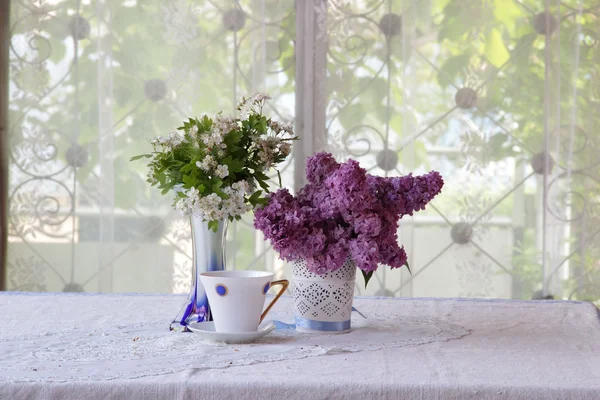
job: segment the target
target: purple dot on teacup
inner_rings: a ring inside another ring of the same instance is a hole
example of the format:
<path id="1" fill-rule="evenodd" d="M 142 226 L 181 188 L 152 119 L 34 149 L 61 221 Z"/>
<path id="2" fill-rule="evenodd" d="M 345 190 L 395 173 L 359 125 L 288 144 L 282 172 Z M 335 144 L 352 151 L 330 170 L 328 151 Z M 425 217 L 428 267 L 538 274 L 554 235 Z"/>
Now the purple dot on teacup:
<path id="1" fill-rule="evenodd" d="M 223 284 L 217 284 L 215 287 L 217 294 L 222 297 L 226 296 L 228 292 L 228 288 Z"/>
<path id="2" fill-rule="evenodd" d="M 268 291 L 270 287 L 270 282 L 269 282 L 267 283 L 266 283 L 263 289 L 263 294 L 265 294 L 265 296 Z"/>

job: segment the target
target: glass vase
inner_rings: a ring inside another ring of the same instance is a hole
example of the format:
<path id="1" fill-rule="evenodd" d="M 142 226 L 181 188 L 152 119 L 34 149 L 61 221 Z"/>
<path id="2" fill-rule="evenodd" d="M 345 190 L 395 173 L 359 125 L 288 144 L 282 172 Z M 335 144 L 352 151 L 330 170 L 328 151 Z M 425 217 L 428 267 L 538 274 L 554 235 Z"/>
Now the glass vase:
<path id="1" fill-rule="evenodd" d="M 210 309 L 205 291 L 198 276 L 203 272 L 216 271 L 221 271 L 225 269 L 225 251 L 226 235 L 228 220 L 220 220 L 216 232 L 208 228 L 208 223 L 203 221 L 201 217 L 190 217 L 193 249 L 193 260 L 192 279 L 190 293 L 183 307 L 174 320 L 170 324 L 170 331 L 188 331 L 187 325 L 194 322 L 212 321 Z"/>

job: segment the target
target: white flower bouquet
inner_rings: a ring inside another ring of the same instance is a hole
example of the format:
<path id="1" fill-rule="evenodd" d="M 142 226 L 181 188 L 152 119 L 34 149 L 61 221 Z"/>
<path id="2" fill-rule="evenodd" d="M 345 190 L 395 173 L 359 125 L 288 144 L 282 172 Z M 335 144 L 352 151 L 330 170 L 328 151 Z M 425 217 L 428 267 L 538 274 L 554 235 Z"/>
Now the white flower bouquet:
<path id="1" fill-rule="evenodd" d="M 184 216 L 199 216 L 208 222 L 209 228 L 216 229 L 221 219 L 239 220 L 242 215 L 260 204 L 265 204 L 269 188 L 267 172 L 271 168 L 276 169 L 281 187 L 281 176 L 276 167 L 283 162 L 290 153 L 292 141 L 297 139 L 291 126 L 283 124 L 263 115 L 263 107 L 269 96 L 259 93 L 247 99 L 243 98 L 238 107 L 241 116 L 225 116 L 220 113 L 213 117 L 191 118 L 169 135 L 151 140 L 154 149 L 152 153 L 132 157 L 132 161 L 144 158 L 150 158 L 148 180 L 151 185 L 156 186 L 165 194 L 172 190 L 176 193 L 174 207 Z"/>

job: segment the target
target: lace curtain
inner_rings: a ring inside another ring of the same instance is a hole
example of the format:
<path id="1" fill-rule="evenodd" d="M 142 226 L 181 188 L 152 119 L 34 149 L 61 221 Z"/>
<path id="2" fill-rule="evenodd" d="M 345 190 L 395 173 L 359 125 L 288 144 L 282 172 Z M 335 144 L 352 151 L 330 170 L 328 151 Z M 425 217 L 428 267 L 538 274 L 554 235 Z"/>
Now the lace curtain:
<path id="1" fill-rule="evenodd" d="M 284 185 L 296 190 L 303 184 L 304 159 L 316 151 L 329 150 L 341 159 L 355 158 L 373 174 L 394 175 L 439 170 L 447 181 L 443 192 L 423 213 L 402 220 L 399 236 L 408 253 L 412 272 L 380 268 L 366 290 L 359 281 L 356 294 L 400 296 L 553 297 L 595 300 L 599 296 L 598 231 L 598 107 L 600 8 L 593 0 L 354 0 L 258 0 L 236 1 L 180 0 L 19 0 L 11 3 L 9 139 L 9 235 L 7 281 L 8 290 L 132 292 L 184 292 L 189 288 L 191 247 L 188 223 L 170 211 L 171 198 L 161 196 L 145 182 L 144 163 L 129 163 L 130 156 L 149 150 L 148 138 L 169 132 L 189 115 L 233 111 L 237 98 L 258 91 L 271 93 L 269 113 L 294 124 L 301 139 L 283 173 Z M 251 215 L 230 228 L 228 239 L 228 268 L 266 269 L 289 277 L 290 270 L 251 227 Z"/>

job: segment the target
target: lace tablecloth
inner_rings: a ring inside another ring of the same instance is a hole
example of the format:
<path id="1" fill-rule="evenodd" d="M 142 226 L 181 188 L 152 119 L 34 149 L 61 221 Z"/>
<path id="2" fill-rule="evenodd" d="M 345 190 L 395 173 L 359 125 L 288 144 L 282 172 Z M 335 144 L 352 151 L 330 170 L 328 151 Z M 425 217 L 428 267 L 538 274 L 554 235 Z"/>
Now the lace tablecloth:
<path id="1" fill-rule="evenodd" d="M 168 332 L 168 322 L 183 300 L 181 296 L 42 294 L 0 293 L 0 399 L 56 398 L 67 399 L 123 398 L 132 399 L 261 399 L 266 398 L 401 399 L 537 399 L 600 399 L 600 322 L 594 305 L 574 302 L 525 302 L 443 299 L 356 299 L 355 304 L 367 319 L 354 316 L 352 333 L 340 335 L 319 335 L 299 334 L 291 330 L 278 330 L 251 345 L 229 345 L 206 343 L 193 334 Z M 284 321 L 292 320 L 290 299 L 282 299 L 272 317 Z"/>

